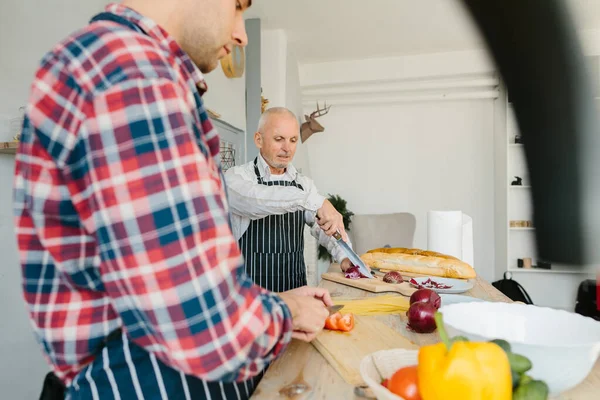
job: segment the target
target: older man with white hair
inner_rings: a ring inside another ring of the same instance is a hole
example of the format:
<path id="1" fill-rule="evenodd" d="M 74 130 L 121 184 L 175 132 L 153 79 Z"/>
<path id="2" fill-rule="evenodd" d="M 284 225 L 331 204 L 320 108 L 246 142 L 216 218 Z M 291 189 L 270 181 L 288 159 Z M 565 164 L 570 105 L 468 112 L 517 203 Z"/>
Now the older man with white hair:
<path id="1" fill-rule="evenodd" d="M 234 237 L 238 239 L 245 262 L 246 273 L 259 285 L 269 290 L 279 292 L 296 288 L 308 284 L 304 257 L 304 223 L 312 225 L 311 232 L 321 245 L 325 246 L 336 261 L 341 263 L 343 271 L 352 265 L 332 235 L 338 230 L 347 242 L 342 216 L 325 197 L 319 193 L 313 181 L 300 173 L 292 164 L 299 139 L 299 125 L 296 116 L 287 108 L 275 107 L 267 110 L 262 114 L 254 140 L 260 154 L 251 162 L 229 169 L 226 174 Z"/>

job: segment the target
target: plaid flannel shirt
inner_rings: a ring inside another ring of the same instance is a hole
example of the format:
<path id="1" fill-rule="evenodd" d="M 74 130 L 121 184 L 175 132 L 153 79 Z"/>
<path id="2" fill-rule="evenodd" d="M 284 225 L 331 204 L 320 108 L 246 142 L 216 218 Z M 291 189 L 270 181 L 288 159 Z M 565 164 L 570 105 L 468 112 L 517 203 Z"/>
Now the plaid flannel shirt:
<path id="1" fill-rule="evenodd" d="M 33 83 L 16 162 L 14 198 L 16 227 L 25 299 L 34 331 L 54 372 L 68 384 L 93 358 L 95 349 L 111 331 L 122 326 L 129 338 L 174 368 L 206 380 L 244 380 L 259 373 L 291 340 L 291 315 L 281 299 L 253 284 L 243 271 L 243 261 L 228 221 L 228 208 L 218 158 L 220 140 L 203 107 L 197 88 L 206 89 L 201 73 L 172 38 L 154 22 L 121 5 L 111 4 L 105 10 L 122 16 L 141 27 L 142 33 L 112 22 L 98 21 L 69 36 L 44 57 Z"/>

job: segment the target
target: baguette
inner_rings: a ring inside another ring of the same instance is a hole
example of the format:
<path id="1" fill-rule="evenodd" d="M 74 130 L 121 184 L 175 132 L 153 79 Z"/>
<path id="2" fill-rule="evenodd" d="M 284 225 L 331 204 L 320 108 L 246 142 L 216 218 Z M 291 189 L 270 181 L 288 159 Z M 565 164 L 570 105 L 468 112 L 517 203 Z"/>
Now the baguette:
<path id="1" fill-rule="evenodd" d="M 369 250 L 368 253 L 382 253 L 405 254 L 438 257 L 442 258 L 456 260 L 460 260 L 456 257 L 440 253 L 434 251 L 417 249 L 411 248 L 379 248 L 377 249 Z"/>
<path id="2" fill-rule="evenodd" d="M 430 251 L 416 249 L 394 248 L 372 249 L 360 257 L 368 266 L 382 269 L 426 275 L 463 279 L 472 279 L 477 276 L 475 270 L 468 264 L 452 256 Z"/>

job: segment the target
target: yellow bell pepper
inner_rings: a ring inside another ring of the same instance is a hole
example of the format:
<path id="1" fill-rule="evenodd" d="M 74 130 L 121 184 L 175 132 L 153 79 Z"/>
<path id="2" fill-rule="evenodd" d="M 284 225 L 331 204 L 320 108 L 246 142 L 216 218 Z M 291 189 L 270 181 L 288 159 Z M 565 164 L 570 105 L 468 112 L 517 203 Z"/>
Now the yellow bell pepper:
<path id="1" fill-rule="evenodd" d="M 418 358 L 418 383 L 420 394 L 423 400 L 512 400 L 512 385 L 511 370 L 508 358 L 504 350 L 495 343 L 485 342 L 474 342 L 458 341 L 451 344 L 443 327 L 441 314 L 437 313 L 435 317 L 442 343 L 420 347 Z"/>

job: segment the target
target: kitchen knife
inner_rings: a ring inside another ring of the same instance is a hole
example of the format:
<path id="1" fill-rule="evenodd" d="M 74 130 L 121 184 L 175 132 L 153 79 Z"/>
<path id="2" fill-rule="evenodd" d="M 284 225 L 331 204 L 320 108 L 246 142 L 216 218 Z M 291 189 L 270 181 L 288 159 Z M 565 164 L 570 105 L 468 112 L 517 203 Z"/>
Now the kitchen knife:
<path id="1" fill-rule="evenodd" d="M 342 248 L 353 265 L 357 266 L 362 275 L 366 276 L 368 278 L 374 279 L 374 277 L 364 263 L 360 258 L 350 247 L 343 239 L 338 230 L 333 236 L 337 241 Z M 313 213 L 315 221 L 319 219 L 319 216 L 315 213 Z M 310 224 L 311 228 L 314 224 L 314 221 Z"/>
<path id="2" fill-rule="evenodd" d="M 340 233 L 336 232 L 333 236 L 345 252 L 347 256 L 353 265 L 357 266 L 361 274 L 369 278 L 374 278 L 374 277 L 364 263 L 360 258 L 343 239 Z"/>
<path id="3" fill-rule="evenodd" d="M 344 305 L 333 305 L 335 306 L 328 307 L 329 315 L 335 314 L 335 313 L 339 311 L 343 308 L 344 308 Z"/>

